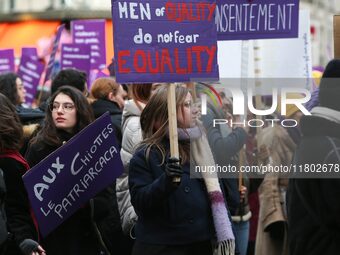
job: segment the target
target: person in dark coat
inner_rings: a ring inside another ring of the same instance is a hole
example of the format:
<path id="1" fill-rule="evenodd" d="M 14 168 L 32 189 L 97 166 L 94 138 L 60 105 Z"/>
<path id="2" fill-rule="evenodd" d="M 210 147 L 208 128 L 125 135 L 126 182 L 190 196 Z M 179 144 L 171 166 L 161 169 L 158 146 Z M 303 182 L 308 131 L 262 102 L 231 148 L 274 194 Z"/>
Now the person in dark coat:
<path id="1" fill-rule="evenodd" d="M 15 108 L 8 98 L 0 93 L 0 167 L 3 173 L 7 192 L 4 200 L 5 210 L 7 218 L 7 226 L 8 230 L 11 234 L 6 242 L 1 246 L 0 254 L 15 255 L 19 254 L 32 255 L 45 254 L 43 249 L 38 243 L 38 234 L 31 216 L 31 210 L 27 193 L 22 180 L 22 176 L 28 169 L 28 163 L 23 159 L 18 150 L 21 146 L 23 138 L 23 130 L 19 118 L 16 113 Z"/>
<path id="2" fill-rule="evenodd" d="M 52 96 L 49 105 L 49 111 L 47 111 L 44 126 L 32 140 L 28 149 L 26 156 L 27 161 L 32 168 L 47 156 L 59 148 L 66 142 L 92 122 L 94 118 L 92 110 L 84 95 L 78 90 L 69 86 L 62 86 Z M 98 230 L 97 223 L 104 219 L 110 212 L 110 203 L 111 193 L 106 189 L 98 194 L 81 208 L 76 211 L 73 215 L 60 225 L 47 236 L 41 240 L 42 246 L 46 249 L 46 253 L 50 255 L 57 255 L 61 254 L 68 255 L 80 254 L 89 255 L 99 254 L 103 251 L 108 253 L 107 248 L 103 242 L 103 238 Z M 117 216 L 119 220 L 118 212 Z"/>
<path id="3" fill-rule="evenodd" d="M 121 85 L 115 82 L 114 78 L 100 78 L 95 80 L 91 88 L 91 97 L 95 100 L 92 104 L 93 111 L 96 118 L 100 117 L 100 116 L 106 112 L 110 112 L 111 120 L 115 130 L 115 134 L 119 147 L 121 147 L 122 137 L 121 126 L 122 116 L 122 112 L 127 94 Z"/>
<path id="4" fill-rule="evenodd" d="M 235 245 L 231 224 L 228 215 L 227 207 L 216 172 L 213 176 L 198 172 L 198 178 L 190 178 L 190 162 L 195 166 L 214 165 L 214 160 L 206 137 L 198 123 L 198 111 L 196 107 L 192 108 L 192 98 L 188 89 L 181 86 L 176 86 L 176 101 L 179 149 L 180 159 L 169 158 L 169 122 L 167 100 L 167 87 L 163 86 L 155 91 L 143 111 L 140 118 L 142 133 L 144 139 L 130 161 L 129 170 L 129 181 L 131 200 L 138 217 L 135 229 L 136 239 L 132 254 L 137 255 L 192 255 L 197 254 L 212 255 L 217 238 L 217 249 L 215 254 L 230 254 L 234 255 Z"/>
<path id="5" fill-rule="evenodd" d="M 301 120 L 301 128 L 303 136 L 295 154 L 294 163 L 299 171 L 301 166 L 304 171 L 314 168 L 319 164 L 323 173 L 300 173 L 296 176 L 301 178 L 290 179 L 287 197 L 288 207 L 288 230 L 290 255 L 299 255 L 303 254 L 314 255 L 331 255 L 338 254 L 340 250 L 340 205 L 339 201 L 340 193 L 340 171 L 339 167 L 340 161 L 340 78 L 340 60 L 336 59 L 329 62 L 325 70 L 320 86 L 319 96 L 320 106 L 314 107 L 311 111 L 312 116 L 304 116 Z"/>

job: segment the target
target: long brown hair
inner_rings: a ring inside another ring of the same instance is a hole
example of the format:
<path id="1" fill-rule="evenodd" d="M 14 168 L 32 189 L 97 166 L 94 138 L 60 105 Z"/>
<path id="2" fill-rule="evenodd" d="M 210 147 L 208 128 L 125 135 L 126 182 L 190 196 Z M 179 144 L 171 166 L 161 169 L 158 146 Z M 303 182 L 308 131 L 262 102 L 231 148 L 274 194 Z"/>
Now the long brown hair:
<path id="1" fill-rule="evenodd" d="M 146 155 L 147 159 L 148 159 L 151 148 L 156 148 L 161 153 L 162 157 L 162 164 L 164 163 L 167 152 L 166 147 L 164 143 L 168 136 L 168 128 L 169 124 L 167 96 L 168 92 L 168 86 L 163 86 L 157 90 L 153 96 L 152 96 L 142 112 L 140 120 L 141 124 L 143 139 L 141 146 L 146 146 Z M 180 110 L 183 111 L 183 105 L 186 97 L 190 90 L 181 86 L 176 86 L 176 108 L 177 114 Z M 190 155 L 190 143 L 184 142 L 179 141 L 179 152 L 182 162 L 188 162 Z"/>
<path id="2" fill-rule="evenodd" d="M 85 96 L 78 90 L 70 86 L 62 86 L 53 94 L 50 100 L 50 104 L 46 112 L 44 123 L 42 128 L 37 135 L 31 142 L 33 144 L 37 142 L 42 142 L 49 145 L 56 146 L 61 145 L 63 141 L 58 137 L 58 131 L 54 123 L 52 116 L 52 112 L 49 110 L 55 99 L 61 93 L 66 95 L 70 97 L 74 103 L 76 110 L 76 116 L 77 120 L 76 125 L 73 131 L 73 134 L 76 134 L 88 125 L 94 120 L 94 116 L 93 111 Z"/>
<path id="3" fill-rule="evenodd" d="M 0 151 L 9 150 L 19 150 L 22 144 L 23 136 L 23 129 L 19 118 L 16 112 L 15 106 L 12 103 L 6 96 L 0 93 L 0 147 Z"/>
<path id="4" fill-rule="evenodd" d="M 132 98 L 137 107 L 138 107 L 142 112 L 143 108 L 140 104 L 140 102 L 144 104 L 146 104 L 150 98 L 152 89 L 152 84 L 150 83 L 145 83 L 143 84 L 133 84 L 129 85 L 129 89 Z"/>

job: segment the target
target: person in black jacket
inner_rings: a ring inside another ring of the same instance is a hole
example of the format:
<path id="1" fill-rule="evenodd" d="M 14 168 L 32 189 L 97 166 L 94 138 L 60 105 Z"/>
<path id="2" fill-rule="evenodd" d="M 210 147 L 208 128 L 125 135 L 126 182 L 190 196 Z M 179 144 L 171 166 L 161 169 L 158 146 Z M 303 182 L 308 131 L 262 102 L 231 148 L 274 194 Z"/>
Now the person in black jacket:
<path id="1" fill-rule="evenodd" d="M 312 116 L 304 116 L 301 120 L 301 128 L 303 136 L 295 154 L 294 160 L 294 164 L 305 173 L 300 173 L 295 177 L 301 177 L 290 180 L 287 194 L 288 214 L 288 226 L 289 248 L 291 255 L 299 255 L 303 254 L 314 255 L 331 255 L 338 254 L 340 250 L 340 205 L 339 201 L 340 193 L 340 118 L 340 59 L 330 61 L 326 68 L 320 86 L 319 96 L 320 106 L 314 107 L 311 111 Z M 320 173 L 311 172 L 312 168 L 317 169 L 318 163 L 322 172 Z"/>
<path id="2" fill-rule="evenodd" d="M 121 126 L 122 116 L 122 112 L 127 94 L 121 85 L 115 82 L 114 78 L 100 78 L 95 80 L 91 88 L 91 97 L 95 100 L 92 104 L 92 107 L 96 118 L 97 118 L 106 112 L 110 112 L 111 120 L 115 130 L 115 134 L 119 148 L 121 147 L 122 137 Z"/>
<path id="3" fill-rule="evenodd" d="M 131 200 L 138 217 L 135 229 L 136 239 L 132 255 L 188 255 L 201 254 L 208 255 L 213 254 L 213 243 L 217 240 L 218 254 L 234 254 L 234 238 L 223 193 L 216 174 L 208 177 L 202 172 L 190 172 L 190 165 L 200 167 L 205 165 L 214 166 L 213 159 L 208 142 L 198 119 L 198 109 L 192 106 L 192 98 L 188 89 L 181 86 L 176 86 L 176 101 L 179 151 L 180 159 L 169 157 L 169 122 L 167 100 L 167 85 L 157 89 L 143 110 L 140 120 L 144 140 L 131 159 L 129 169 L 129 181 Z M 218 244 L 224 243 L 222 247 Z"/>
<path id="4" fill-rule="evenodd" d="M 78 90 L 69 86 L 61 86 L 52 96 L 49 105 L 49 110 L 46 114 L 44 125 L 37 135 L 33 138 L 27 151 L 26 158 L 31 167 L 35 166 L 47 156 L 61 146 L 93 121 L 94 118 L 92 110 L 84 95 Z M 107 248 L 103 242 L 103 238 L 98 230 L 97 223 L 104 219 L 110 212 L 110 204 L 111 194 L 109 190 L 105 189 L 97 195 L 48 235 L 41 242 L 48 255 L 61 254 L 68 255 L 75 254 L 90 255 L 99 254 L 103 251 L 107 251 Z M 117 217 L 119 220 L 119 214 L 117 211 Z"/>
<path id="5" fill-rule="evenodd" d="M 45 254 L 44 250 L 38 243 L 38 236 L 31 214 L 30 206 L 27 193 L 22 180 L 22 175 L 27 171 L 28 167 L 27 163 L 21 156 L 18 151 L 21 145 L 23 137 L 23 133 L 21 124 L 19 118 L 16 113 L 15 108 L 6 96 L 0 93 L 0 167 L 3 172 L 6 187 L 7 191 L 5 199 L 5 209 L 7 220 L 8 229 L 13 236 L 13 238 L 9 237 L 8 241 L 1 248 L 1 254 L 15 255 L 19 254 L 32 255 Z"/>

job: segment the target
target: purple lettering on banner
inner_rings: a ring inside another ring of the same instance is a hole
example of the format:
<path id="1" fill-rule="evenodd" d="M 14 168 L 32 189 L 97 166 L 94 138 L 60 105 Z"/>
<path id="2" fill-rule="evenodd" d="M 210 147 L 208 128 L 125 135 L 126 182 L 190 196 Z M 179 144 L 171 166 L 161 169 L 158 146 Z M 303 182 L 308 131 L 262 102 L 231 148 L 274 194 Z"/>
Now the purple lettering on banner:
<path id="1" fill-rule="evenodd" d="M 218 40 L 239 40 L 258 39 L 281 38 L 298 38 L 299 12 L 299 0 L 258 0 L 254 1 L 244 0 L 217 0 L 215 23 L 216 23 L 218 36 Z"/>
<path id="2" fill-rule="evenodd" d="M 97 69 L 102 70 L 106 68 L 106 49 L 105 26 L 105 20 L 77 20 L 71 22 L 71 29 L 72 33 L 73 43 L 77 44 L 81 44 L 90 45 L 91 49 L 91 69 Z"/>
<path id="3" fill-rule="evenodd" d="M 60 39 L 62 32 L 65 27 L 64 23 L 57 28 L 57 33 L 54 42 L 53 47 L 47 67 L 45 75 L 44 84 L 53 77 L 50 76 L 52 75 L 54 66 L 55 58 L 58 48 Z"/>
<path id="4" fill-rule="evenodd" d="M 123 166 L 120 157 L 119 149 L 116 144 L 114 131 L 109 114 L 106 113 L 95 121 L 60 148 L 51 154 L 25 174 L 23 179 L 30 201 L 42 235 L 46 236 L 61 224 L 98 193 L 113 183 L 118 176 L 123 172 Z"/>
<path id="5" fill-rule="evenodd" d="M 112 16 L 114 28 L 114 43 L 116 80 L 121 83 L 156 82 L 185 82 L 202 79 L 218 80 L 219 76 L 217 60 L 217 33 L 215 23 L 215 14 L 216 0 L 172 0 L 150 1 L 140 0 L 128 1 L 112 0 Z"/>
<path id="6" fill-rule="evenodd" d="M 91 62 L 91 50 L 90 45 L 74 44 L 63 44 L 62 46 L 61 59 L 61 69 L 73 68 L 76 69 L 83 71 L 87 74 L 87 78 L 89 79 Z"/>
<path id="7" fill-rule="evenodd" d="M 0 50 L 0 74 L 2 73 L 13 72 L 15 71 L 14 56 L 14 50 L 12 49 L 2 49 L 4 50 Z"/>
<path id="8" fill-rule="evenodd" d="M 20 64 L 18 70 L 17 74 L 21 79 L 25 88 L 26 92 L 26 104 L 31 105 L 34 99 L 34 97 L 37 91 L 37 88 L 39 84 L 44 68 L 44 64 L 41 63 L 30 56 L 24 55 L 22 55 Z"/>
<path id="9" fill-rule="evenodd" d="M 26 55 L 31 57 L 35 59 L 36 60 L 38 59 L 37 48 L 33 47 L 23 47 L 21 53 L 21 55 Z"/>

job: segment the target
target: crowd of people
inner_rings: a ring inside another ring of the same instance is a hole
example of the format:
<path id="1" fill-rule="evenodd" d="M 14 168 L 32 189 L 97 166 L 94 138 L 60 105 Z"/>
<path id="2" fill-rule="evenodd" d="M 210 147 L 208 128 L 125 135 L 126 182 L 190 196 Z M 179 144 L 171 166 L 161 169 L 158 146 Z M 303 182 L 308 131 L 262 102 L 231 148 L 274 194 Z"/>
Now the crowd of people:
<path id="1" fill-rule="evenodd" d="M 284 127 L 277 124 L 260 129 L 238 125 L 214 125 L 214 119 L 238 119 L 233 115 L 232 100 L 220 91 L 223 107 L 216 107 L 208 101 L 207 114 L 201 115 L 199 92 L 194 84 L 181 83 L 175 85 L 179 157 L 173 157 L 170 152 L 169 118 L 168 113 L 168 84 L 157 83 L 147 84 L 118 84 L 113 77 L 100 78 L 88 85 L 85 73 L 74 69 L 61 70 L 53 77 L 49 96 L 39 102 L 36 108 L 22 106 L 25 102 L 25 91 L 21 79 L 14 73 L 0 74 L 0 196 L 4 209 L 1 213 L 0 254 L 49 255 L 53 254 L 80 255 L 198 255 L 286 255 L 317 254 L 334 255 L 340 251 L 339 190 L 339 178 L 330 178 L 295 178 L 276 173 L 252 175 L 223 176 L 211 171 L 192 174 L 196 166 L 230 165 L 238 168 L 242 165 L 296 165 L 321 164 L 338 170 L 340 162 L 340 82 L 335 78 L 340 78 L 340 60 L 334 59 L 326 67 L 312 104 L 307 105 L 313 115 L 305 117 L 295 105 L 287 106 L 287 118 L 297 120 L 298 127 Z M 63 145 L 105 112 L 109 112 L 124 169 L 123 174 L 114 182 L 96 195 L 45 237 L 41 236 L 22 178 L 25 173 Z M 281 118 L 278 113 L 272 118 Z"/>

